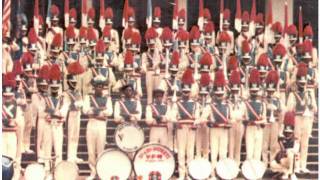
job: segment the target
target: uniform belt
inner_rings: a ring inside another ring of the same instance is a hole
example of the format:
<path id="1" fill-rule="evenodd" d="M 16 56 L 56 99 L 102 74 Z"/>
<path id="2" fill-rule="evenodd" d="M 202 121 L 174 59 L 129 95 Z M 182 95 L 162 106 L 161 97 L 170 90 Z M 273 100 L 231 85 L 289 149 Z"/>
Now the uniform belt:
<path id="1" fill-rule="evenodd" d="M 17 129 L 17 127 L 8 128 L 2 127 L 2 131 L 5 132 L 15 132 Z"/>
<path id="2" fill-rule="evenodd" d="M 152 124 L 154 125 L 150 125 L 150 127 L 162 127 L 167 128 L 167 124 Z"/>

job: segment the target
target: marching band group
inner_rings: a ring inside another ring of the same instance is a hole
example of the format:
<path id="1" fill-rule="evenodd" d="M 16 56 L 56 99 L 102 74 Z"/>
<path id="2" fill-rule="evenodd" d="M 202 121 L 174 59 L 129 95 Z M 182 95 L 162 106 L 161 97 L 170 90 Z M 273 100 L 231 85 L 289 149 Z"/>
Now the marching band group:
<path id="1" fill-rule="evenodd" d="M 313 36 L 312 28 L 309 24 L 304 28 L 302 41 L 298 41 L 298 33 L 295 25 L 290 25 L 285 30 L 280 22 L 273 23 L 269 33 L 265 33 L 266 25 L 260 12 L 252 21 L 247 10 L 242 13 L 240 32 L 236 33 L 231 29 L 230 9 L 224 9 L 221 27 L 217 33 L 209 10 L 204 10 L 204 27 L 192 26 L 190 32 L 185 30 L 186 12 L 183 8 L 178 12 L 178 28 L 173 30 L 168 27 L 161 28 L 161 11 L 159 7 L 155 8 L 151 27 L 146 30 L 145 37 L 148 50 L 141 53 L 142 38 L 139 30 L 135 26 L 135 11 L 129 6 L 127 24 L 121 36 L 113 27 L 113 12 L 110 7 L 105 10 L 105 25 L 103 29 L 96 29 L 94 8 L 88 11 L 88 26 L 77 28 L 77 14 L 74 8 L 70 9 L 69 26 L 64 29 L 58 25 L 60 13 L 57 6 L 52 5 L 50 26 L 46 29 L 41 16 L 39 29 L 29 28 L 24 24 L 21 28 L 23 35 L 21 39 L 10 38 L 10 31 L 3 29 L 3 64 L 2 71 L 3 75 L 2 146 L 3 154 L 15 160 L 20 167 L 22 153 L 34 153 L 30 148 L 30 137 L 32 128 L 36 126 L 36 153 L 39 161 L 44 162 L 47 170 L 53 147 L 57 163 L 62 161 L 63 143 L 63 123 L 67 128 L 67 161 L 79 162 L 84 161 L 77 157 L 81 115 L 87 115 L 86 139 L 91 178 L 96 176 L 95 166 L 98 156 L 105 149 L 107 129 L 106 123 L 113 115 L 113 120 L 118 123 L 143 121 L 141 113 L 145 112 L 145 121 L 150 128 L 150 142 L 161 144 L 178 153 L 178 170 L 180 179 L 188 178 L 187 165 L 192 159 L 201 157 L 210 161 L 212 166 L 211 178 L 216 178 L 215 168 L 219 160 L 229 158 L 233 160 L 240 166 L 241 146 L 243 137 L 245 141 L 246 159 L 262 161 L 272 170 L 283 173 L 283 179 L 295 173 L 308 173 L 307 164 L 308 145 L 317 108 L 316 98 L 317 92 L 317 51 L 312 42 Z M 114 92 L 121 92 L 120 98 L 113 104 L 112 99 Z M 14 59 L 13 55 L 22 52 L 20 59 Z M 144 105 L 141 100 L 145 94 L 148 102 Z M 252 33 L 250 28 L 253 21 L 255 29 Z"/>

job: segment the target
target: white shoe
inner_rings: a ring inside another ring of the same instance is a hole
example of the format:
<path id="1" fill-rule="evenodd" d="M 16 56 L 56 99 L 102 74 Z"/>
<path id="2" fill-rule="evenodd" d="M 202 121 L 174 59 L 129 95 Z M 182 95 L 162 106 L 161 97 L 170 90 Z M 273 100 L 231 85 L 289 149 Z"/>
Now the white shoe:
<path id="1" fill-rule="evenodd" d="M 310 173 L 310 170 L 306 168 L 302 168 L 300 171 L 303 173 Z"/>
<path id="2" fill-rule="evenodd" d="M 33 150 L 29 149 L 25 149 L 24 153 L 29 154 L 33 154 L 35 152 Z"/>
<path id="3" fill-rule="evenodd" d="M 300 173 L 301 171 L 301 169 L 299 168 L 295 168 L 294 172 L 296 173 Z"/>
<path id="4" fill-rule="evenodd" d="M 295 174 L 293 174 L 290 176 L 291 180 L 297 180 L 297 178 Z"/>
<path id="5" fill-rule="evenodd" d="M 288 179 L 288 174 L 283 174 L 285 175 L 282 175 L 281 179 Z"/>

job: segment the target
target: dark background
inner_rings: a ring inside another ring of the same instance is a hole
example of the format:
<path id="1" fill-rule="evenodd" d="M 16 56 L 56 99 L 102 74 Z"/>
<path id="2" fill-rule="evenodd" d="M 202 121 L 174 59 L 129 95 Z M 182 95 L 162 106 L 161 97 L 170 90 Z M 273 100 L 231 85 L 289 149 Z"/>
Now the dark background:
<path id="1" fill-rule="evenodd" d="M 303 9 L 303 20 L 305 24 L 311 23 L 315 35 L 313 44 L 318 45 L 318 0 L 294 0 L 294 23 L 298 26 L 298 10 L 301 5 Z M 145 19 L 147 11 L 147 0 L 129 0 L 130 6 L 134 7 L 137 21 L 137 28 L 139 28 L 143 36 L 146 29 Z M 157 6 L 161 7 L 162 13 L 162 27 L 170 26 L 171 28 L 173 5 L 169 3 L 175 0 L 152 0 L 153 7 Z M 34 0 L 12 0 L 12 13 L 11 18 L 12 22 L 16 22 L 16 15 L 19 1 L 20 1 L 22 10 L 27 16 L 29 25 L 31 25 L 31 21 L 33 14 L 34 4 Z M 105 0 L 105 7 L 112 7 L 114 14 L 114 27 L 121 32 L 122 30 L 122 11 L 124 4 L 124 0 Z M 188 11 L 188 30 L 190 30 L 193 25 L 197 24 L 198 12 L 199 7 L 198 4 L 198 0 L 187 0 Z M 217 30 L 219 26 L 219 16 L 220 0 L 204 0 L 204 7 L 209 8 L 216 27 Z M 78 14 L 78 27 L 80 26 L 81 0 L 69 0 L 69 8 L 76 7 Z M 231 19 L 234 19 L 236 7 L 236 0 L 224 0 L 224 7 L 231 9 Z M 60 9 L 60 23 L 63 24 L 63 12 L 64 0 L 52 0 L 52 4 L 56 4 Z M 40 13 L 45 20 L 47 8 L 47 0 L 39 0 L 40 8 Z M 242 11 L 247 10 L 250 14 L 252 0 L 242 0 L 241 5 Z M 266 1 L 262 0 L 257 0 L 257 12 L 261 12 L 265 14 L 265 7 Z M 96 26 L 98 26 L 99 10 L 100 6 L 99 4 L 100 0 L 93 0 L 93 6 L 96 10 Z"/>

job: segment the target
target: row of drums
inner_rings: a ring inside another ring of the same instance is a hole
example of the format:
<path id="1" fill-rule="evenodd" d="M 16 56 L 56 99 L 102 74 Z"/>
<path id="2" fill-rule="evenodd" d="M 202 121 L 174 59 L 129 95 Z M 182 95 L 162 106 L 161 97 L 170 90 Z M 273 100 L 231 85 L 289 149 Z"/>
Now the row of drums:
<path id="1" fill-rule="evenodd" d="M 132 123 L 123 123 L 118 126 L 114 136 L 116 144 L 118 148 L 113 148 L 107 149 L 99 155 L 96 165 L 97 174 L 101 180 L 127 180 L 134 173 L 138 180 L 166 180 L 171 179 L 175 170 L 176 160 L 173 152 L 168 147 L 155 143 L 144 144 L 145 138 L 143 129 L 139 125 Z M 212 169 L 211 163 L 206 159 L 201 158 L 197 158 L 188 163 L 188 173 L 191 179 L 203 180 L 208 178 L 211 175 Z M 78 167 L 74 162 L 62 161 L 53 168 L 50 176 L 56 180 L 62 180 L 66 179 L 70 180 L 78 178 Z M 240 170 L 235 161 L 229 158 L 218 161 L 216 168 L 216 174 L 222 179 L 233 179 L 237 177 Z M 246 179 L 261 179 L 266 169 L 266 168 L 262 162 L 252 160 L 243 162 L 241 170 Z M 43 165 L 36 163 L 29 164 L 25 170 L 24 176 L 26 180 L 41 180 L 46 179 L 45 171 Z M 13 171 L 12 160 L 6 156 L 2 156 L 3 177 L 7 175 L 9 177 Z"/>

